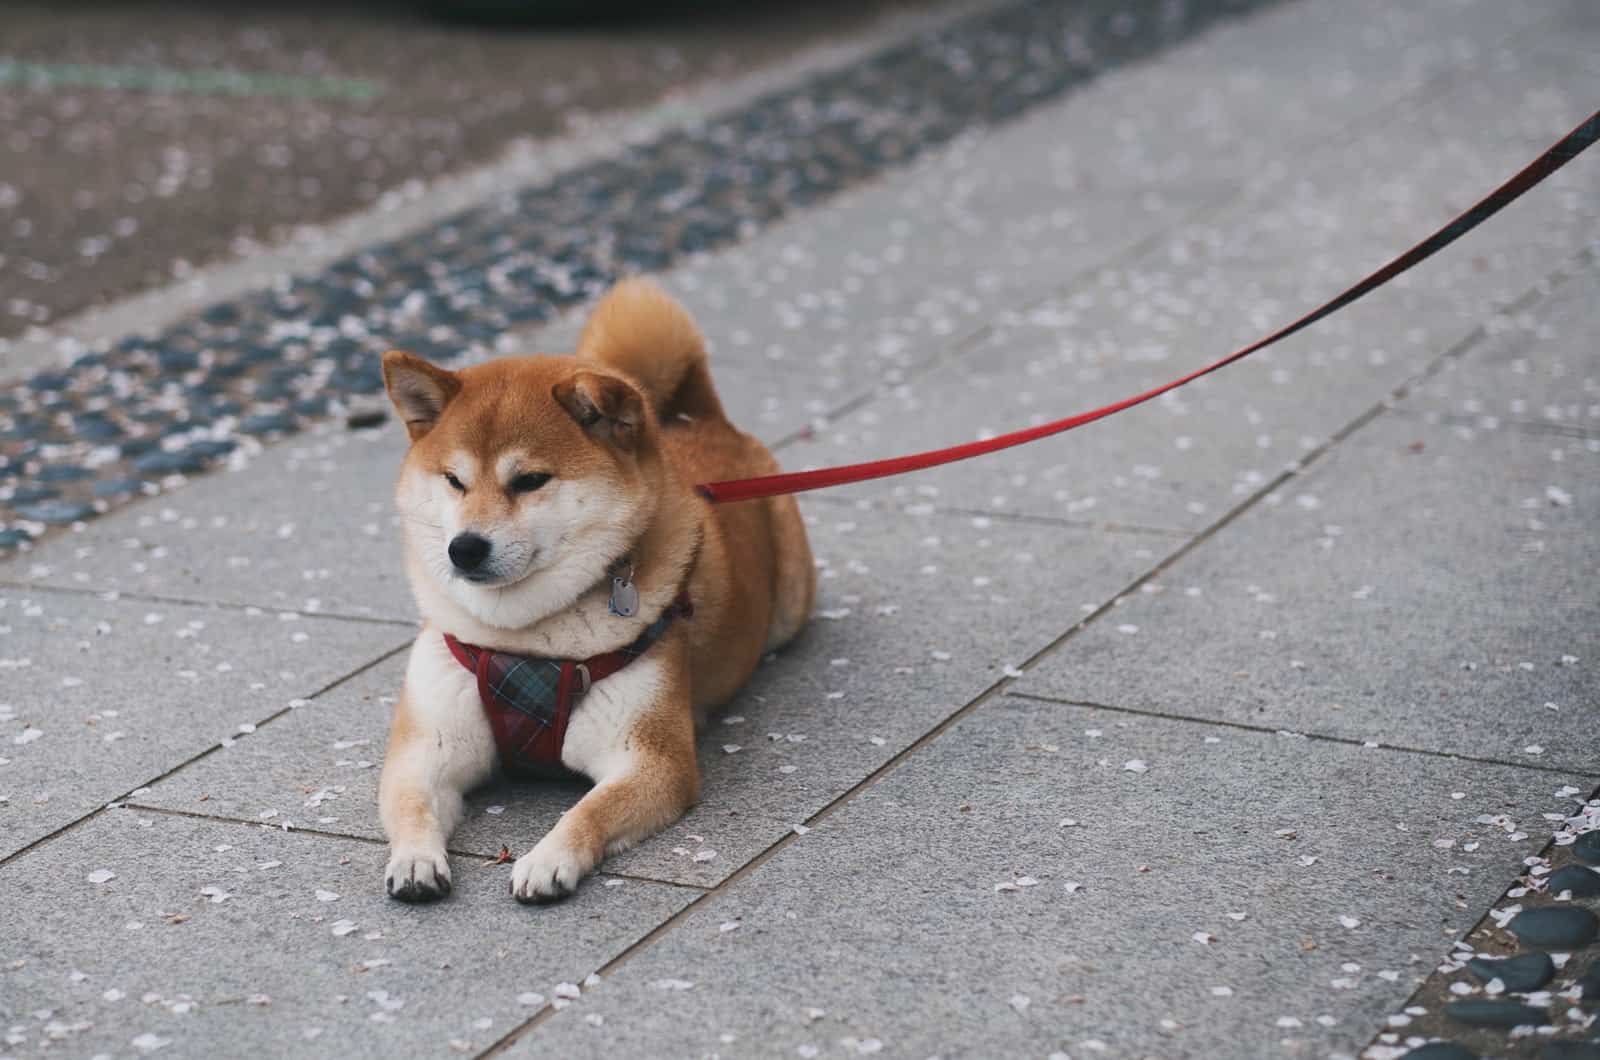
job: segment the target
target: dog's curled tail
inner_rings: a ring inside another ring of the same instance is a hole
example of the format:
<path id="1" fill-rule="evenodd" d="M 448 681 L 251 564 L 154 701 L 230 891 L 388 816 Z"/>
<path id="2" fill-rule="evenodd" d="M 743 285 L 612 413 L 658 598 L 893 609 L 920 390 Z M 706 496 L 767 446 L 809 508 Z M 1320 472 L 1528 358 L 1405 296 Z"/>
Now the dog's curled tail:
<path id="1" fill-rule="evenodd" d="M 662 422 L 680 415 L 696 418 L 725 416 L 710 377 L 704 340 L 697 325 L 686 309 L 652 281 L 636 278 L 619 282 L 600 301 L 587 320 L 577 346 L 578 357 L 618 370 L 641 386 Z"/>

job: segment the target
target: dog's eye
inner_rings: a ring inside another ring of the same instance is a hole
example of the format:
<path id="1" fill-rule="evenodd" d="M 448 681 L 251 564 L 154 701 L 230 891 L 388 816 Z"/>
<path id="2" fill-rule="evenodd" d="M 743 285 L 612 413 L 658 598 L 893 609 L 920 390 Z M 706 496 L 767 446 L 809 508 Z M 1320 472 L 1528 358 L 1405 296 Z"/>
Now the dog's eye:
<path id="1" fill-rule="evenodd" d="M 552 476 L 546 473 L 522 473 L 511 479 L 510 488 L 513 492 L 524 493 L 536 491 L 549 482 Z"/>
<path id="2" fill-rule="evenodd" d="M 451 472 L 445 472 L 444 477 L 448 484 L 455 490 L 459 492 L 465 492 L 465 488 L 461 481 Z"/>

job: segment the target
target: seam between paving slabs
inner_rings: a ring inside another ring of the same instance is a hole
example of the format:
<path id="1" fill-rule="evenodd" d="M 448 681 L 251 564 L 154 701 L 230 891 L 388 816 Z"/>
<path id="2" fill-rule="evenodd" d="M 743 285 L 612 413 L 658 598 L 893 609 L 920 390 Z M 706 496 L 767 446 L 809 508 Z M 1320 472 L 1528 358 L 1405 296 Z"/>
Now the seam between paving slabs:
<path id="1" fill-rule="evenodd" d="M 1486 325 L 1479 324 L 1327 439 L 1129 583 L 1123 589 L 1026 659 L 1018 668 L 1024 673 L 1055 653 L 1074 636 L 1111 611 L 1211 539 L 1386 411 L 1414 388 L 1478 345 L 1489 335 Z M 1006 694 L 1018 678 L 1002 677 L 804 821 L 804 825 L 815 827 L 996 696 Z M 703 906 L 725 893 L 800 838 L 791 831 L 751 858 L 724 880 L 663 921 L 595 972 L 603 978 L 663 937 Z M 1521 295 L 1490 313 L 1490 319 L 1529 308 L 1560 286 L 1574 271 L 1594 260 L 1594 253 L 1586 248 Z M 557 1010 L 547 1004 L 477 1055 L 480 1059 L 499 1055 L 549 1020 Z"/>
<path id="2" fill-rule="evenodd" d="M 1394 744 L 1371 742 L 1319 732 L 1310 732 L 1210 718 L 1153 709 L 1114 705 L 1098 702 L 1007 690 L 1007 697 L 1041 703 L 1094 709 L 1135 716 L 1221 727 L 1241 731 L 1294 738 L 1478 764 L 1490 765 L 1562 776 L 1600 777 L 1600 768 L 1570 767 L 1513 761 L 1496 758 Z"/>
<path id="3" fill-rule="evenodd" d="M 1075 519 L 1021 512 L 929 504 L 920 509 L 936 516 L 967 518 L 979 517 L 1021 525 L 1034 525 L 1081 531 L 1092 531 L 1116 534 L 1184 538 L 1195 531 L 1180 528 Z M 845 497 L 830 495 L 819 491 L 811 494 L 808 499 L 841 508 L 895 513 L 903 510 L 907 506 L 879 498 Z"/>
<path id="4" fill-rule="evenodd" d="M 259 829 L 276 830 L 322 838 L 356 843 L 369 846 L 389 846 L 388 839 L 293 825 L 286 827 L 256 820 L 128 801 L 116 804 L 118 809 L 133 812 L 143 812 L 186 819 Z M 611 871 L 601 871 L 593 874 L 596 879 L 612 878 L 677 888 L 702 894 L 710 888 L 703 885 L 682 881 L 663 879 L 641 874 Z M 488 868 L 499 863 L 481 851 L 468 850 L 446 847 L 449 856 Z"/>
<path id="5" fill-rule="evenodd" d="M 42 594 L 58 594 L 153 603 L 244 613 L 252 610 L 277 614 L 293 613 L 308 618 L 370 625 L 399 627 L 415 629 L 419 624 L 414 620 L 355 615 L 338 612 L 312 611 L 283 606 L 217 601 L 137 591 L 109 590 L 87 587 L 47 585 L 0 576 L 0 590 L 9 589 L 20 590 Z"/>
<path id="6" fill-rule="evenodd" d="M 174 775 L 183 769 L 224 748 L 219 741 L 203 749 L 118 797 L 36 839 L 10 854 L 0 858 L 0 869 L 31 851 L 99 816 L 111 805 L 122 804 L 136 792 L 154 785 Z M 353 679 L 396 656 L 410 647 L 410 639 L 380 654 L 345 674 L 330 681 L 303 698 L 307 703 L 316 700 Z M 279 708 L 255 724 L 258 730 L 298 708 L 289 705 Z"/>
<path id="7" fill-rule="evenodd" d="M 1493 911 L 1500 907 L 1510 897 L 1509 891 L 1518 885 L 1520 875 L 1514 878 L 1489 905 L 1482 915 L 1467 928 L 1456 936 L 1457 940 L 1469 939 L 1488 922 Z M 1438 968 L 1439 961 L 1435 963 L 1435 970 L 1420 983 L 1399 1008 L 1401 1012 L 1414 1006 L 1441 974 Z M 1398 1029 L 1381 1025 L 1356 1055 L 1365 1057 L 1369 1050 L 1380 1044 L 1379 1039 L 1382 1035 Z M 1554 835 L 1534 856 L 1547 860 L 1557 847 Z M 1600 787 L 1596 787 L 1585 801 L 1590 802 L 1600 798 Z"/>
<path id="8" fill-rule="evenodd" d="M 116 808 L 249 827 L 276 829 L 326 838 L 387 847 L 390 841 L 386 838 L 290 824 L 287 828 L 267 822 L 228 815 L 168 806 L 161 806 L 134 801 L 130 798 L 116 803 Z M 690 882 L 656 877 L 646 874 L 606 870 L 594 873 L 596 878 L 616 878 L 679 888 L 699 892 L 711 890 L 709 886 Z M 446 853 L 452 857 L 471 862 L 495 864 L 493 856 L 482 851 L 446 846 Z"/>
<path id="9" fill-rule="evenodd" d="M 1510 429 L 1521 433 L 1538 436 L 1571 438 L 1581 440 L 1600 439 L 1600 429 L 1562 424 L 1522 420 L 1483 414 L 1475 415 L 1445 412 L 1423 408 L 1395 408 L 1394 413 L 1405 417 L 1448 426 L 1461 426 L 1476 429 Z M 1488 420 L 1494 420 L 1494 428 L 1487 428 L 1484 423 Z"/>

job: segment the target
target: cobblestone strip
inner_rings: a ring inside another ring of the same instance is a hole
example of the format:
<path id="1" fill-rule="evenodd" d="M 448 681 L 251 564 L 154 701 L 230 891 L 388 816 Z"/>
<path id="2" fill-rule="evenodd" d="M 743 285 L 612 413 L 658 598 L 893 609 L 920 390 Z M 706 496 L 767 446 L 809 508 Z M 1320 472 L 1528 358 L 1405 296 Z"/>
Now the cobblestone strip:
<path id="1" fill-rule="evenodd" d="M 1435 970 L 1362 1054 L 1363 1060 L 1472 1060 L 1479 1057 L 1537 1058 L 1541 1060 L 1600 1060 L 1600 1038 L 1595 1023 L 1600 1004 L 1600 917 L 1600 791 L 1585 793 L 1569 784 L 1554 793 L 1573 802 L 1571 814 L 1547 814 L 1559 830 L 1540 853 L 1520 859 L 1514 883 L 1465 937 L 1457 941 Z M 1510 839 L 1547 826 L 1546 822 L 1519 822 L 1500 815 L 1480 817 L 1477 823 L 1504 831 Z"/>

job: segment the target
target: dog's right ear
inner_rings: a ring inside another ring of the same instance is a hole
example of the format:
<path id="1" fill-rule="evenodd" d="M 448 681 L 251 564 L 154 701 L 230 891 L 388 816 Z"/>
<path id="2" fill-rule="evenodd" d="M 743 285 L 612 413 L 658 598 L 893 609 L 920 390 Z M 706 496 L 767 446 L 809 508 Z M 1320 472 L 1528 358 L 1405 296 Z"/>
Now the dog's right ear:
<path id="1" fill-rule="evenodd" d="M 420 439 L 435 425 L 447 405 L 461 389 L 459 376 L 422 358 L 397 350 L 390 350 L 384 354 L 382 362 L 384 380 L 389 395 L 413 442 Z"/>

